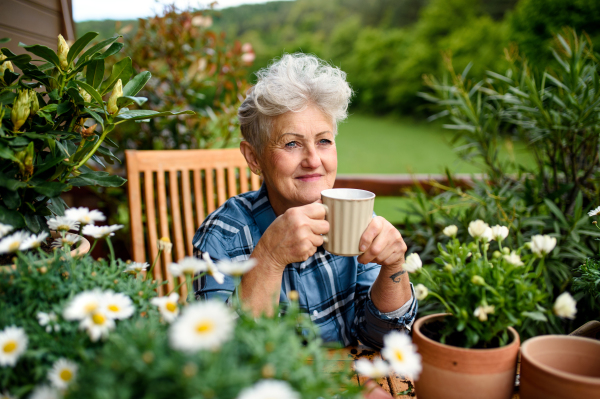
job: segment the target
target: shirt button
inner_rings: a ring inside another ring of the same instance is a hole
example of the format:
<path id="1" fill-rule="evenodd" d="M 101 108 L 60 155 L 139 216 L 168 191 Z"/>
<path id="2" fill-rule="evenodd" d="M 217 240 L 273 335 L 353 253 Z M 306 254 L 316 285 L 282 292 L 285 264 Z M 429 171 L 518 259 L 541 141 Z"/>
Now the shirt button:
<path id="1" fill-rule="evenodd" d="M 313 314 L 316 318 L 318 316 L 318 312 L 319 311 L 315 310 L 314 309 Z"/>

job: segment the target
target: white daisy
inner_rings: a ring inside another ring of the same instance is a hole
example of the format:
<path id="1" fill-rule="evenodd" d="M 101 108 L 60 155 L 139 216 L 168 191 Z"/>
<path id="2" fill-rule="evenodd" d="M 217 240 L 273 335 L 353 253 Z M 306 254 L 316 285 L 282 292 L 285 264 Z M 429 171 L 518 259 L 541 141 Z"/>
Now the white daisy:
<path id="1" fill-rule="evenodd" d="M 30 249 L 36 248 L 40 247 L 43 242 L 45 242 L 49 235 L 47 232 L 43 232 L 37 235 L 34 234 L 29 236 L 28 238 L 24 240 L 20 247 L 20 250 L 23 251 Z"/>
<path id="2" fill-rule="evenodd" d="M 248 387 L 242 390 L 236 399 L 300 399 L 300 395 L 292 389 L 290 385 L 287 382 L 278 380 L 261 380 L 251 387 Z"/>
<path id="3" fill-rule="evenodd" d="M 81 240 L 83 238 L 82 237 L 76 234 L 67 233 L 62 237 L 57 238 L 53 241 L 52 246 L 53 247 L 58 248 L 62 248 L 65 246 L 70 247 Z"/>
<path id="4" fill-rule="evenodd" d="M 63 395 L 60 395 L 59 391 L 52 387 L 46 385 L 42 385 L 35 388 L 31 395 L 30 394 L 29 399 L 61 399 Z"/>
<path id="5" fill-rule="evenodd" d="M 106 312 L 107 316 L 113 319 L 126 319 L 130 317 L 134 313 L 135 309 L 132 301 L 130 297 L 122 293 L 116 293 L 112 291 L 107 291 L 103 293 L 102 304 Z"/>
<path id="6" fill-rule="evenodd" d="M 553 250 L 557 243 L 557 239 L 548 235 L 533 235 L 530 243 L 531 251 L 538 257 L 543 257 L 548 254 Z"/>
<path id="7" fill-rule="evenodd" d="M 483 322 L 488 320 L 488 314 L 493 314 L 495 311 L 495 306 L 491 305 L 484 305 L 477 307 L 474 312 L 473 315 Z"/>
<path id="8" fill-rule="evenodd" d="M 9 326 L 0 332 L 0 367 L 9 366 L 14 367 L 19 357 L 24 353 L 27 348 L 28 342 L 28 338 L 23 328 L 13 326 Z"/>
<path id="9" fill-rule="evenodd" d="M 17 397 L 12 395 L 7 391 L 2 391 L 4 392 L 0 392 L 0 399 L 17 399 Z"/>
<path id="10" fill-rule="evenodd" d="M 0 238 L 4 237 L 6 235 L 12 231 L 14 229 L 13 226 L 6 224 L 0 223 Z"/>
<path id="11" fill-rule="evenodd" d="M 108 316 L 107 312 L 102 310 L 98 310 L 91 315 L 80 322 L 79 329 L 86 330 L 92 342 L 98 341 L 100 338 L 104 338 L 108 336 L 109 332 L 115 328 L 115 323 L 113 319 Z"/>
<path id="12" fill-rule="evenodd" d="M 77 364 L 67 359 L 61 358 L 54 363 L 52 369 L 48 372 L 48 377 L 53 386 L 59 389 L 65 389 L 75 380 L 78 369 Z"/>
<path id="13" fill-rule="evenodd" d="M 486 241 L 490 241 L 492 237 L 492 233 L 491 229 L 488 224 L 481 220 L 476 220 L 470 222 L 468 229 L 469 234 L 474 238 L 482 238 Z"/>
<path id="14" fill-rule="evenodd" d="M 18 231 L 9 236 L 5 237 L 0 240 L 0 254 L 14 253 L 19 250 L 23 244 L 30 236 L 29 232 L 22 231 Z"/>
<path id="15" fill-rule="evenodd" d="M 355 361 L 355 369 L 358 373 L 370 378 L 375 379 L 382 378 L 388 376 L 390 372 L 390 365 L 382 359 L 378 358 L 375 359 L 371 362 L 364 358 Z"/>
<path id="16" fill-rule="evenodd" d="M 600 214 L 600 206 L 588 212 L 588 216 L 590 217 L 595 216 L 599 214 Z"/>
<path id="17" fill-rule="evenodd" d="M 48 313 L 42 312 L 38 312 L 36 316 L 41 327 L 45 327 L 46 332 L 49 333 L 53 330 L 56 332 L 60 331 L 60 325 L 56 323 L 59 321 L 57 315 L 53 312 Z"/>
<path id="18" fill-rule="evenodd" d="M 387 360 L 394 371 L 399 374 L 416 380 L 421 371 L 421 357 L 416 350 L 416 346 L 412 343 L 410 338 L 404 333 L 393 331 L 384 336 L 384 346 L 381 352 L 382 356 Z"/>
<path id="19" fill-rule="evenodd" d="M 82 234 L 90 236 L 96 239 L 101 239 L 110 236 L 114 236 L 114 232 L 124 227 L 123 225 L 101 226 L 96 226 L 89 224 L 84 226 L 82 230 Z"/>
<path id="20" fill-rule="evenodd" d="M 202 255 L 202 259 L 206 262 L 207 268 L 207 273 L 214 278 L 217 283 L 219 284 L 223 284 L 224 282 L 225 275 L 221 272 L 218 269 L 210 257 L 208 252 L 204 252 Z"/>
<path id="21" fill-rule="evenodd" d="M 169 270 L 173 276 L 190 275 L 192 276 L 198 273 L 207 271 L 208 266 L 205 261 L 198 259 L 194 257 L 186 257 L 177 263 L 173 263 L 169 264 Z"/>
<path id="22" fill-rule="evenodd" d="M 81 207 L 77 208 L 70 208 L 65 211 L 65 217 L 78 222 L 84 225 L 93 224 L 98 221 L 103 221 L 107 218 L 100 211 L 96 210 L 91 211 L 85 207 Z"/>
<path id="23" fill-rule="evenodd" d="M 505 226 L 497 225 L 492 227 L 491 228 L 491 235 L 493 240 L 500 241 L 505 240 L 509 233 L 509 228 Z"/>
<path id="24" fill-rule="evenodd" d="M 168 254 L 171 253 L 171 252 L 173 245 L 169 239 L 168 237 L 163 237 L 158 240 L 157 245 L 158 249 Z"/>
<path id="25" fill-rule="evenodd" d="M 513 251 L 508 255 L 503 255 L 504 260 L 510 264 L 516 266 L 523 266 L 524 264 L 521 260 L 520 256 L 514 251 Z"/>
<path id="26" fill-rule="evenodd" d="M 564 292 L 557 297 L 553 306 L 553 311 L 557 316 L 570 319 L 574 319 L 577 312 L 575 299 L 571 296 L 569 292 Z"/>
<path id="27" fill-rule="evenodd" d="M 428 288 L 422 284 L 418 284 L 414 287 L 415 295 L 415 296 L 417 300 L 421 300 L 425 299 L 428 295 Z"/>
<path id="28" fill-rule="evenodd" d="M 413 273 L 422 268 L 422 261 L 417 253 L 413 253 L 406 257 L 404 265 L 402 266 L 404 270 L 410 273 Z"/>
<path id="29" fill-rule="evenodd" d="M 104 297 L 102 291 L 96 289 L 91 291 L 86 291 L 79 293 L 72 298 L 63 312 L 64 319 L 69 320 L 82 320 L 89 317 L 103 306 L 103 301 Z"/>
<path id="30" fill-rule="evenodd" d="M 193 352 L 204 349 L 208 349 L 213 350 L 219 348 L 221 344 L 230 339 L 234 330 L 234 318 L 230 308 L 221 302 L 211 301 L 205 301 L 192 304 L 186 307 L 181 316 L 172 325 L 169 330 L 169 337 L 171 348 L 188 352 Z"/>
<path id="31" fill-rule="evenodd" d="M 456 225 L 449 225 L 443 229 L 443 234 L 447 236 L 452 238 L 456 236 L 458 229 Z"/>
<path id="32" fill-rule="evenodd" d="M 176 293 L 172 293 L 167 297 L 156 297 L 151 299 L 150 303 L 158 307 L 160 313 L 164 320 L 170 323 L 176 319 L 179 314 L 179 308 L 177 303 L 179 299 L 179 295 Z"/>
<path id="33" fill-rule="evenodd" d="M 227 275 L 239 277 L 241 276 L 253 268 L 256 264 L 256 259 L 248 259 L 248 260 L 236 262 L 234 261 L 224 260 L 220 261 L 217 265 L 218 269 L 223 273 Z"/>
<path id="34" fill-rule="evenodd" d="M 70 219 L 64 216 L 57 216 L 54 218 L 52 218 L 47 221 L 48 226 L 50 230 L 59 231 L 79 230 L 79 222 Z"/>
<path id="35" fill-rule="evenodd" d="M 125 273 L 132 274 L 136 275 L 137 274 L 147 270 L 149 266 L 150 265 L 146 262 L 143 263 L 139 262 L 133 262 L 128 265 L 124 271 Z"/>

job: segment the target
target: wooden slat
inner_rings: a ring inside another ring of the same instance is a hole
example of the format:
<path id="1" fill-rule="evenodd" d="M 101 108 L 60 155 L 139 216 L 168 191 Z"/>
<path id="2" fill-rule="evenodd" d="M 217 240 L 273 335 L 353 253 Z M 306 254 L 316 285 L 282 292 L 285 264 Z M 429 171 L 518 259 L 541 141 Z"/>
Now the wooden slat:
<path id="1" fill-rule="evenodd" d="M 178 179 L 178 171 L 174 170 L 169 170 L 169 189 L 171 208 L 171 216 L 173 224 L 174 248 L 175 261 L 177 262 L 181 260 L 185 257 L 185 248 L 183 230 L 181 220 L 180 201 L 181 199 L 179 194 Z M 184 281 L 183 277 L 179 277 L 174 280 L 177 286 Z M 182 297 L 186 296 L 187 292 L 185 291 L 179 293 Z"/>
<path id="2" fill-rule="evenodd" d="M 218 206 L 220 206 L 226 201 L 225 182 L 225 176 L 223 168 L 216 168 L 216 176 L 217 194 L 217 198 Z"/>
<path id="3" fill-rule="evenodd" d="M 144 173 L 144 179 L 145 199 L 147 223 L 149 251 L 150 256 L 149 263 L 152 264 L 156 258 L 158 254 L 157 242 L 158 238 L 156 221 L 155 202 L 154 196 L 153 171 L 148 171 Z M 152 278 L 159 282 L 163 281 L 160 265 L 154 268 Z M 162 287 L 158 287 L 158 292 L 160 296 L 162 293 Z M 134 230 L 139 228 L 132 225 L 132 234 L 134 234 Z"/>
<path id="4" fill-rule="evenodd" d="M 187 257 L 193 255 L 193 245 L 192 241 L 195 230 L 194 227 L 194 219 L 192 209 L 192 197 L 190 187 L 190 171 L 185 170 L 181 172 L 182 192 L 183 214 L 185 234 L 185 238 L 184 238 Z"/>
<path id="5" fill-rule="evenodd" d="M 142 226 L 142 206 L 140 180 L 140 173 L 135 160 L 135 151 L 126 151 L 127 174 L 129 187 L 128 194 L 131 224 L 135 226 Z M 146 260 L 143 229 L 137 228 L 132 230 L 132 240 L 133 258 L 135 262 L 145 262 Z"/>
<path id="6" fill-rule="evenodd" d="M 244 193 L 249 191 L 248 178 L 248 168 L 244 165 L 245 166 L 240 166 L 240 175 L 239 173 L 240 181 L 240 193 Z"/>
<path id="7" fill-rule="evenodd" d="M 168 216 L 166 195 L 165 176 L 165 172 L 159 170 L 157 173 L 157 183 L 158 205 L 159 224 L 161 237 L 168 237 L 172 240 L 169 233 Z M 172 262 L 172 256 L 163 252 L 161 265 L 162 275 L 167 282 L 167 284 L 162 287 L 166 287 L 166 292 L 170 292 L 174 287 L 173 279 L 168 269 L 168 265 Z"/>
<path id="8" fill-rule="evenodd" d="M 256 191 L 260 189 L 260 180 L 258 176 L 251 172 L 251 183 L 252 191 Z"/>
<path id="9" fill-rule="evenodd" d="M 206 193 L 206 197 L 207 209 L 208 215 L 216 210 L 215 204 L 215 200 L 216 194 L 214 190 L 213 174 L 213 170 L 209 168 L 205 170 Z"/>
<path id="10" fill-rule="evenodd" d="M 235 167 L 227 167 L 228 198 L 230 198 L 237 195 L 237 189 Z"/>
<path id="11" fill-rule="evenodd" d="M 202 190 L 201 170 L 195 169 L 193 172 L 194 198 L 195 202 L 196 220 L 196 226 L 199 227 L 203 221 L 205 217 L 204 208 L 203 194 L 204 190 Z"/>

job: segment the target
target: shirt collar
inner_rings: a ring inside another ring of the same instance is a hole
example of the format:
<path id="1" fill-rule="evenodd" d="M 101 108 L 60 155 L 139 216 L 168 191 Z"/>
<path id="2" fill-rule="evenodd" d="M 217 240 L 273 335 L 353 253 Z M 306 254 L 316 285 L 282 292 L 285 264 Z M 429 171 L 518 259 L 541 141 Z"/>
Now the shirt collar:
<path id="1" fill-rule="evenodd" d="M 260 189 L 258 190 L 252 205 L 252 213 L 253 217 L 256 222 L 262 236 L 266 230 L 272 223 L 276 218 L 276 216 L 268 198 L 268 195 L 266 185 L 263 183 Z"/>

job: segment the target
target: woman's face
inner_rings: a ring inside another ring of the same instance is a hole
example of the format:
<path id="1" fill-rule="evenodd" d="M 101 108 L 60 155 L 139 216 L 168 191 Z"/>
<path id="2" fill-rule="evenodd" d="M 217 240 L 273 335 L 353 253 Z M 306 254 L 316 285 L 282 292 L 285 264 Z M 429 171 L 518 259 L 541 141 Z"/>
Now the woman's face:
<path id="1" fill-rule="evenodd" d="M 271 139 L 260 161 L 261 167 L 268 191 L 270 201 L 277 215 L 281 214 L 290 208 L 310 204 L 320 199 L 320 191 L 333 187 L 337 170 L 337 153 L 334 138 L 334 127 L 330 119 L 314 106 L 310 106 L 301 112 L 289 112 L 274 118 Z"/>

